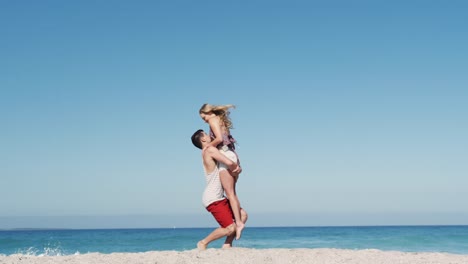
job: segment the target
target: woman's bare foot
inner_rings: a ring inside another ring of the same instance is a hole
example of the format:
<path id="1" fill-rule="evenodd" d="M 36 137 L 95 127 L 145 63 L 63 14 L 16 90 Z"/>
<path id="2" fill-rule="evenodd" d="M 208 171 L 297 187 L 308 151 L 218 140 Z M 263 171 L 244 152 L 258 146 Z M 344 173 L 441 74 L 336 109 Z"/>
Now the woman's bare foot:
<path id="1" fill-rule="evenodd" d="M 245 227 L 245 226 L 241 221 L 238 225 L 237 223 L 236 232 L 236 240 L 240 239 L 242 231 Z"/>
<path id="2" fill-rule="evenodd" d="M 222 247 L 222 249 L 227 249 L 232 248 L 232 245 L 230 244 L 223 244 Z"/>
<path id="3" fill-rule="evenodd" d="M 197 248 L 200 250 L 206 250 L 207 248 L 207 244 L 203 242 L 205 241 L 202 240 L 197 243 Z"/>

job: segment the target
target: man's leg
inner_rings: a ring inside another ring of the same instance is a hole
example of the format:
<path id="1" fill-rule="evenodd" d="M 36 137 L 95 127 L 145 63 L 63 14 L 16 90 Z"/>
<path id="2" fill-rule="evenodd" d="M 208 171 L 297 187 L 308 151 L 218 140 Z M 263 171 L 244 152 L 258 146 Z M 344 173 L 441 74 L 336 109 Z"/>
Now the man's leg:
<path id="1" fill-rule="evenodd" d="M 234 233 L 236 229 L 236 225 L 234 223 L 229 226 L 225 228 L 220 227 L 216 229 L 206 237 L 202 240 L 197 243 L 197 248 L 200 250 L 204 250 L 207 248 L 208 244 L 212 242 L 213 241 L 225 236 L 229 236 L 234 235 Z"/>
<path id="2" fill-rule="evenodd" d="M 233 241 L 235 237 L 235 233 L 232 234 L 228 236 L 227 237 L 222 247 L 223 248 L 231 248 L 232 246 Z M 241 208 L 241 220 L 243 223 L 244 224 L 246 223 L 248 219 L 248 215 L 246 211 L 245 210 Z"/>

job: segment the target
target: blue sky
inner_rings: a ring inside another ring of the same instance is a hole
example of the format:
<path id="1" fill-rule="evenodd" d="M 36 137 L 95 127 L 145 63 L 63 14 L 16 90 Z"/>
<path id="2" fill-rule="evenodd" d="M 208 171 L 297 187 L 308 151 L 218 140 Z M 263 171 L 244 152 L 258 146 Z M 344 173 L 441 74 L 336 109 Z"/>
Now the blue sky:
<path id="1" fill-rule="evenodd" d="M 215 222 L 200 204 L 204 181 L 199 151 L 191 145 L 189 138 L 195 130 L 208 128 L 197 115 L 202 103 L 237 105 L 231 115 L 235 128 L 232 132 L 240 144 L 238 150 L 244 171 L 238 184 L 240 202 L 250 213 L 252 226 L 279 225 L 468 224 L 468 87 L 468 5 L 462 1 L 87 1 L 1 1 L 0 6 L 0 170 L 0 228 L 29 227 L 131 227 L 214 226 Z"/>

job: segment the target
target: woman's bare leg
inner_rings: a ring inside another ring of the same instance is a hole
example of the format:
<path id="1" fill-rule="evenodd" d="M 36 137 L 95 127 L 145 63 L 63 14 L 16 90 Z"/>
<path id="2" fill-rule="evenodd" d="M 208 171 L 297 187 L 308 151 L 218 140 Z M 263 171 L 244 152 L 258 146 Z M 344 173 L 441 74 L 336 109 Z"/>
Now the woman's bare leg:
<path id="1" fill-rule="evenodd" d="M 223 244 L 222 248 L 231 248 L 232 246 L 233 241 L 235 237 L 235 234 L 232 234 L 228 236 L 227 237 L 224 244 Z M 241 215 L 242 223 L 245 224 L 247 222 L 248 216 L 247 212 L 243 209 L 241 207 Z"/>
<path id="2" fill-rule="evenodd" d="M 245 226 L 243 222 L 242 221 L 240 207 L 240 203 L 236 194 L 235 187 L 235 183 L 236 179 L 232 176 L 231 176 L 229 172 L 225 170 L 221 170 L 219 174 L 220 176 L 221 183 L 223 187 L 227 197 L 229 200 L 234 216 L 236 223 L 236 239 L 240 239 L 242 230 L 243 230 Z"/>

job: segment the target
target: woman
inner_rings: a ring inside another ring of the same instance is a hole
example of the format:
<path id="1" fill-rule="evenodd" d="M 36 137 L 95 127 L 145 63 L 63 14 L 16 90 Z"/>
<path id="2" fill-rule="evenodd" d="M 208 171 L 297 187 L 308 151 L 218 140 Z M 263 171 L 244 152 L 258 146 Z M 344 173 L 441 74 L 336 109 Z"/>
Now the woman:
<path id="1" fill-rule="evenodd" d="M 231 136 L 230 131 L 233 127 L 229 115 L 229 109 L 236 107 L 233 105 L 225 105 L 215 106 L 217 105 L 204 104 L 199 111 L 200 116 L 210 127 L 210 135 L 212 139 L 211 145 L 219 149 L 221 153 L 233 161 L 240 164 L 237 154 L 235 151 L 235 139 Z M 237 227 L 236 230 L 236 239 L 241 238 L 241 233 L 245 226 L 242 220 L 240 203 L 235 190 L 238 175 L 231 175 L 224 164 L 219 164 L 219 173 L 224 190 L 232 208 Z"/>

